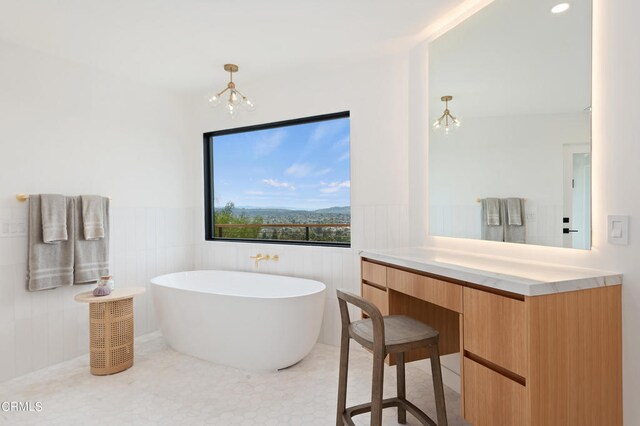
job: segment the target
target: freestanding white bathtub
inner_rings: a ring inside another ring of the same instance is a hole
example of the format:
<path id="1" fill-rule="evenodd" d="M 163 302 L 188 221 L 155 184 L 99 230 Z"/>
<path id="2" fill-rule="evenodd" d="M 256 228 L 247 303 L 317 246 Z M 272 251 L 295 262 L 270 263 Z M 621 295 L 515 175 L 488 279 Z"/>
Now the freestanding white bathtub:
<path id="1" fill-rule="evenodd" d="M 304 358 L 311 350 L 318 338 L 322 321 L 326 286 L 319 281 L 290 277 L 254 273 L 210 270 L 173 273 L 151 279 L 152 296 L 162 332 L 169 345 L 180 352 L 209 361 L 248 370 L 275 370 L 291 366 Z"/>

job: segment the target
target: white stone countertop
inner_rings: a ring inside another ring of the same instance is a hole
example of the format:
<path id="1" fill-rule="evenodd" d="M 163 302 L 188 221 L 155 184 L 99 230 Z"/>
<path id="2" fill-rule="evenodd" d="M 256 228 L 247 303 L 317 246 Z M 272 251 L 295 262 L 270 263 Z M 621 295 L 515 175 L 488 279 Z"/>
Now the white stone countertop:
<path id="1" fill-rule="evenodd" d="M 520 260 L 447 250 L 418 247 L 383 250 L 363 250 L 359 253 L 361 257 L 402 267 L 505 291 L 528 296 L 535 296 L 622 284 L 622 275 L 618 273 L 562 265 Z"/>

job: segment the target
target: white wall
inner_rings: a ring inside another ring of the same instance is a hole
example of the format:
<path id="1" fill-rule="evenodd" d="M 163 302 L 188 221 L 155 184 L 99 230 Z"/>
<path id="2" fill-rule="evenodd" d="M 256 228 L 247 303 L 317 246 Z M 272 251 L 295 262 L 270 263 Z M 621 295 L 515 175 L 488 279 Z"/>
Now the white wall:
<path id="1" fill-rule="evenodd" d="M 96 193 L 112 196 L 111 260 L 116 286 L 147 286 L 148 278 L 160 273 L 193 268 L 193 192 L 186 136 L 187 105 L 176 95 L 110 76 L 80 65 L 9 44 L 0 41 L 0 222 L 26 222 L 28 203 L 18 203 L 15 193 L 61 193 L 70 195 Z M 0 239 L 0 381 L 72 358 L 88 351 L 88 306 L 73 301 L 74 294 L 94 287 L 78 286 L 32 293 L 25 291 L 27 248 L 26 235 Z M 136 299 L 136 335 L 157 329 L 150 298 L 148 294 Z"/>
<path id="2" fill-rule="evenodd" d="M 528 244 L 559 246 L 563 245 L 562 223 L 560 219 L 563 215 L 563 146 L 569 144 L 589 144 L 591 136 L 590 114 L 586 112 L 573 114 L 555 114 L 519 115 L 495 117 L 468 117 L 464 119 L 464 124 L 447 135 L 440 130 L 430 131 L 429 159 L 429 228 L 432 235 L 481 239 L 481 207 L 476 198 L 496 197 L 500 198 L 517 197 L 526 199 L 526 240 Z"/>
<path id="3" fill-rule="evenodd" d="M 408 157 L 407 153 L 408 63 L 406 54 L 382 58 L 337 69 L 325 68 L 299 69 L 244 86 L 240 75 L 236 78 L 239 89 L 251 97 L 257 105 L 256 111 L 230 121 L 221 110 L 209 110 L 205 97 L 198 97 L 193 101 L 199 110 L 198 125 L 192 137 L 201 139 L 204 132 L 253 124 L 264 123 L 347 110 L 351 111 L 351 175 L 352 249 L 222 242 L 204 242 L 204 231 L 201 219 L 197 235 L 200 242 L 197 261 L 197 267 L 253 271 L 253 263 L 248 257 L 257 253 L 280 254 L 279 263 L 260 264 L 260 271 L 318 279 L 328 286 L 325 319 L 320 341 L 335 344 L 339 342 L 338 313 L 335 288 L 345 288 L 359 292 L 359 249 L 403 246 L 408 244 L 408 205 L 409 201 L 407 179 Z M 202 172 L 201 167 L 193 178 L 198 188 L 198 201 L 202 204 Z M 194 152 L 194 162 L 201 163 L 202 153 L 200 146 Z"/>
<path id="4" fill-rule="evenodd" d="M 614 270 L 624 273 L 623 310 L 625 424 L 640 424 L 640 406 L 633 400 L 640 386 L 640 337 L 634 327 L 640 320 L 640 267 L 640 239 L 632 234 L 629 246 L 610 246 L 606 241 L 606 214 L 629 214 L 633 217 L 640 214 L 637 184 L 640 180 L 640 145 L 634 125 L 640 113 L 640 56 L 640 33 L 637 29 L 640 2 L 594 0 L 593 189 L 593 249 L 589 251 L 517 245 L 427 236 L 428 149 L 427 90 L 428 51 L 424 42 L 408 54 L 382 58 L 342 69 L 300 69 L 244 86 L 239 75 L 238 86 L 254 99 L 259 109 L 230 123 L 206 107 L 204 95 L 183 108 L 179 97 L 107 76 L 79 66 L 0 43 L 0 145 L 0 213 L 3 219 L 24 218 L 26 206 L 17 204 L 13 197 L 16 192 L 104 193 L 114 197 L 114 274 L 118 283 L 142 284 L 153 274 L 190 268 L 190 237 L 197 240 L 194 256 L 196 267 L 252 270 L 248 256 L 257 252 L 282 254 L 282 262 L 260 266 L 265 271 L 320 279 L 328 284 L 326 319 L 321 341 L 336 343 L 338 317 L 333 289 L 340 286 L 358 290 L 357 250 L 365 248 L 428 244 L 440 248 L 478 251 L 498 255 Z M 208 131 L 340 111 L 352 111 L 352 169 L 353 249 L 203 242 L 201 134 Z M 26 239 L 0 239 L 0 341 L 15 345 L 0 345 L 0 380 L 66 359 L 87 350 L 86 308 L 70 300 L 76 288 L 33 294 L 24 292 Z M 136 320 L 139 333 L 155 327 L 147 297 Z M 197 122 L 185 132 L 185 114 L 194 114 Z M 195 221 L 194 233 L 188 233 L 192 217 Z"/>
<path id="5" fill-rule="evenodd" d="M 471 251 L 510 257 L 617 271 L 624 274 L 623 296 L 623 344 L 624 420 L 627 425 L 640 424 L 640 406 L 636 402 L 640 381 L 640 335 L 637 331 L 637 325 L 640 321 L 640 269 L 637 262 L 640 257 L 640 235 L 634 221 L 640 214 L 640 198 L 638 194 L 640 147 L 636 125 L 640 110 L 640 78 L 640 56 L 629 52 L 640 52 L 640 33 L 637 20 L 640 15 L 640 3 L 633 0 L 606 1 L 594 0 L 593 146 L 593 247 L 590 251 L 519 245 L 438 237 L 423 237 L 426 244 L 438 248 Z M 419 166 L 427 163 L 426 128 L 429 124 L 421 121 L 426 105 L 410 112 L 410 127 L 415 131 L 411 134 L 409 150 L 412 168 L 409 172 L 412 194 L 427 194 L 427 173 Z M 411 104 L 419 104 L 427 74 L 426 45 L 422 44 L 412 52 L 411 88 Z M 629 246 L 617 246 L 606 243 L 606 216 L 612 214 L 631 215 Z M 411 227 L 415 229 L 428 214 L 426 205 L 417 203 L 419 209 L 411 212 Z M 420 234 L 427 235 L 424 226 Z"/>

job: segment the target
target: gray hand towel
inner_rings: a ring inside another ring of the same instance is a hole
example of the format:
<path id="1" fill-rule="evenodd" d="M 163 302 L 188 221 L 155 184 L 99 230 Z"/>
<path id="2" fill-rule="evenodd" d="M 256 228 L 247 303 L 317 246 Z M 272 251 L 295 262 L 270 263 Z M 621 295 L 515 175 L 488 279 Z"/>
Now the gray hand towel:
<path id="1" fill-rule="evenodd" d="M 103 197 L 94 195 L 81 195 L 82 207 L 83 232 L 85 240 L 95 240 L 103 238 L 105 234 L 104 228 Z"/>
<path id="2" fill-rule="evenodd" d="M 68 240 L 67 223 L 67 213 L 72 214 L 74 212 L 67 212 L 67 201 L 65 196 L 57 194 L 42 194 L 40 197 L 42 224 L 42 234 L 44 243 L 55 243 Z"/>
<path id="3" fill-rule="evenodd" d="M 96 240 L 88 240 L 80 237 L 84 227 L 82 211 L 83 211 L 82 205 L 83 201 L 82 197 L 76 197 L 76 233 L 74 254 L 75 258 L 74 278 L 73 280 L 74 284 L 80 284 L 93 283 L 99 280 L 100 276 L 109 275 L 109 199 L 101 196 L 101 202 L 103 221 L 104 237 Z"/>
<path id="4" fill-rule="evenodd" d="M 497 225 L 489 225 L 488 214 L 489 208 L 488 204 L 490 199 L 481 199 L 482 205 L 481 230 L 481 237 L 483 240 L 498 241 L 504 241 L 504 226 L 499 223 L 505 224 L 499 220 Z M 498 212 L 500 212 L 500 203 L 498 203 Z"/>
<path id="5" fill-rule="evenodd" d="M 503 223 L 505 223 L 504 230 L 504 242 L 521 243 L 526 243 L 526 225 L 523 214 L 521 217 L 521 225 L 508 225 L 508 218 L 504 217 Z M 503 204 L 503 216 L 507 215 L 508 204 L 507 200 L 502 200 Z M 520 207 L 520 212 L 524 211 L 524 200 L 519 199 Z"/>
<path id="6" fill-rule="evenodd" d="M 522 218 L 521 198 L 507 198 L 507 206 L 506 210 L 507 216 L 508 222 L 507 220 L 508 225 L 522 226 L 523 223 Z"/>
<path id="7" fill-rule="evenodd" d="M 74 224 L 75 199 L 71 197 L 66 197 L 66 209 L 68 213 L 66 217 L 66 226 L 68 233 L 68 239 L 55 244 L 44 244 L 43 237 L 41 199 L 40 195 L 30 195 L 29 200 L 28 256 L 27 277 L 28 283 L 26 288 L 30 291 L 35 291 L 51 289 L 61 286 L 73 284 L 74 244 L 75 229 Z"/>
<path id="8" fill-rule="evenodd" d="M 501 224 L 500 199 L 496 198 L 486 198 L 486 213 L 487 225 L 492 226 L 500 226 Z"/>

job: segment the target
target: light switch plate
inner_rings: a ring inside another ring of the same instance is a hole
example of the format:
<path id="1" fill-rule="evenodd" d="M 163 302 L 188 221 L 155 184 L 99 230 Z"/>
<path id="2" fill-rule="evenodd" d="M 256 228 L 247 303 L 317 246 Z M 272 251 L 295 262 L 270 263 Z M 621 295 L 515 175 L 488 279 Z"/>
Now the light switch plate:
<path id="1" fill-rule="evenodd" d="M 607 228 L 608 242 L 612 244 L 621 245 L 628 245 L 629 233 L 629 216 L 621 215 L 609 215 L 608 217 Z"/>

